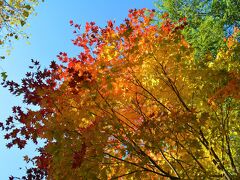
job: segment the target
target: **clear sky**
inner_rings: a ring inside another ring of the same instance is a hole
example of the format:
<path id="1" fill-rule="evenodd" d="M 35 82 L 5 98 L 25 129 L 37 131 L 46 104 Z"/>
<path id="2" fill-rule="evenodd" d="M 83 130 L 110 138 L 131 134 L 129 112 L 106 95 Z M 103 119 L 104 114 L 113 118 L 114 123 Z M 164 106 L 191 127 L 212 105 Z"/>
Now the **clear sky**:
<path id="1" fill-rule="evenodd" d="M 46 67 L 53 60 L 57 60 L 56 56 L 60 51 L 65 52 L 71 55 L 75 55 L 79 52 L 79 48 L 73 46 L 71 41 L 74 37 L 72 33 L 72 29 L 69 24 L 69 20 L 72 20 L 77 23 L 83 25 L 88 21 L 94 21 L 100 26 L 105 26 L 108 19 L 109 20 L 116 20 L 117 23 L 121 23 L 127 16 L 129 9 L 137 8 L 137 9 L 146 7 L 151 9 L 155 7 L 153 4 L 154 0 L 123 0 L 119 1 L 109 0 L 62 0 L 45 0 L 45 2 L 35 9 L 39 15 L 31 17 L 29 21 L 30 27 L 26 30 L 32 36 L 29 40 L 30 44 L 28 46 L 25 40 L 15 41 L 13 45 L 14 49 L 12 50 L 11 55 L 7 57 L 5 61 L 0 62 L 0 66 L 6 71 L 8 72 L 8 78 L 19 82 L 24 76 L 27 71 L 31 61 L 31 59 L 36 59 L 40 61 L 42 65 Z M 27 154 L 30 155 L 34 155 L 36 146 L 29 144 L 25 150 L 20 150 L 15 147 L 9 150 L 7 150 L 5 146 L 6 142 L 3 138 L 2 132 L 0 134 L 0 180 L 7 180 L 10 175 L 17 176 L 23 175 L 24 171 L 19 169 L 20 167 L 24 168 L 26 165 L 23 160 L 23 156 Z M 22 106 L 21 99 L 10 95 L 7 90 L 0 87 L 0 121 L 4 121 L 11 113 L 11 107 L 14 105 L 18 105 Z M 0 53 L 4 50 L 1 48 Z"/>

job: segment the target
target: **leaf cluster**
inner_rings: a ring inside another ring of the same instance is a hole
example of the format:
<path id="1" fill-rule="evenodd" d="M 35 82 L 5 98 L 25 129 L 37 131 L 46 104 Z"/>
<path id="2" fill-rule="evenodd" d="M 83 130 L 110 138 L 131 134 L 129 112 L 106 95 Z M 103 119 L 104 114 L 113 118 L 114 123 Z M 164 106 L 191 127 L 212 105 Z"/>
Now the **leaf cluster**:
<path id="1" fill-rule="evenodd" d="M 162 12 L 167 12 L 172 20 L 176 21 L 180 18 L 186 17 L 188 25 L 183 31 L 184 36 L 191 45 L 195 50 L 195 58 L 198 62 L 199 60 L 203 61 L 206 57 L 206 54 L 210 54 L 216 58 L 217 53 L 220 48 L 226 48 L 226 43 L 223 39 L 233 34 L 234 27 L 240 27 L 240 16 L 239 14 L 240 4 L 238 0 L 162 0 L 155 2 L 160 11 L 160 16 Z"/>

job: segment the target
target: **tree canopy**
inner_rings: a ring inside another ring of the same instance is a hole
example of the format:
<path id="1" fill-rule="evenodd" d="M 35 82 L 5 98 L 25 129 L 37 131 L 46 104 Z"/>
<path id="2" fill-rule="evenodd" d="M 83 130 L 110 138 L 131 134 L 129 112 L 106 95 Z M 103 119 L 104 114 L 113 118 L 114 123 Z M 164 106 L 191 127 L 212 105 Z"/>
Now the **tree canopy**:
<path id="1" fill-rule="evenodd" d="M 108 21 L 106 27 L 99 27 L 93 22 L 86 23 L 84 32 L 80 34 L 80 25 L 70 21 L 70 25 L 75 27 L 73 44 L 80 47 L 79 55 L 75 57 L 69 57 L 66 52 L 61 52 L 58 56 L 59 62 L 52 61 L 50 68 L 42 69 L 38 61 L 33 61 L 32 71 L 28 72 L 20 84 L 7 79 L 3 84 L 13 94 L 17 96 L 22 95 L 24 104 L 37 106 L 37 110 L 27 109 L 17 106 L 12 109 L 13 113 L 1 127 L 6 132 L 5 139 L 10 140 L 6 147 L 18 146 L 21 150 L 29 140 L 37 143 L 39 139 L 45 139 L 45 145 L 39 149 L 40 155 L 35 157 L 25 157 L 26 161 L 33 164 L 23 179 L 41 179 L 45 177 L 49 179 L 129 179 L 133 178 L 142 179 L 154 179 L 158 178 L 179 179 L 217 178 L 234 179 L 240 178 L 240 145 L 239 106 L 240 90 L 239 61 L 240 45 L 236 38 L 237 31 L 226 38 L 227 44 L 225 48 L 219 48 L 215 56 L 207 56 L 204 66 L 199 66 L 195 61 L 195 48 L 182 32 L 185 28 L 189 28 L 188 18 L 180 18 L 176 20 L 171 20 L 171 16 L 166 13 L 162 14 L 159 24 L 154 23 L 158 14 L 155 10 L 141 9 L 139 10 L 130 10 L 128 16 L 122 24 L 116 26 L 113 21 Z"/>
<path id="2" fill-rule="evenodd" d="M 178 21 L 179 18 L 186 18 L 188 22 L 188 26 L 184 29 L 183 33 L 185 38 L 191 45 L 195 50 L 195 60 L 203 60 L 209 54 L 215 57 L 217 55 L 219 48 L 226 48 L 226 43 L 225 39 L 233 34 L 234 28 L 240 28 L 240 16 L 239 12 L 240 6 L 240 0 L 160 0 L 156 3 L 160 11 L 160 15 L 163 12 L 167 12 L 170 18 L 174 21 Z M 239 33 L 236 38 L 239 40 Z"/>

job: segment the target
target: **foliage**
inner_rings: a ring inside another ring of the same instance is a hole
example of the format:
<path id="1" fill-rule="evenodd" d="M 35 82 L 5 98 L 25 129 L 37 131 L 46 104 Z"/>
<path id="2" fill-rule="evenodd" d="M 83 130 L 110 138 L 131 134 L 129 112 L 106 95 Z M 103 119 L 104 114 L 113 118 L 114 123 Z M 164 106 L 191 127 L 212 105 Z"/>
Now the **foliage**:
<path id="1" fill-rule="evenodd" d="M 34 6 L 38 5 L 38 0 L 11 0 L 5 1 L 7 0 L 1 0 L 0 3 L 0 28 L 1 32 L 0 41 L 0 45 L 4 45 L 5 41 L 9 41 L 10 42 L 12 38 L 19 39 L 19 36 L 21 36 L 21 31 L 19 31 L 19 28 L 22 27 L 26 24 L 26 21 L 30 14 L 34 11 Z"/>
<path id="2" fill-rule="evenodd" d="M 110 20 L 105 28 L 100 28 L 93 22 L 86 24 L 84 33 L 79 33 L 80 26 L 70 21 L 70 24 L 76 27 L 74 45 L 81 47 L 78 57 L 68 57 L 67 53 L 61 52 L 58 57 L 61 63 L 52 62 L 50 68 L 41 70 L 39 62 L 33 60 L 35 70 L 27 73 L 21 84 L 6 80 L 3 84 L 15 95 L 23 95 L 25 104 L 38 106 L 38 110 L 24 109 L 20 107 L 13 107 L 14 115 L 9 117 L 1 127 L 6 131 L 5 138 L 9 140 L 8 147 L 15 145 L 22 149 L 30 139 L 37 144 L 39 137 L 46 140 L 45 146 L 39 150 L 41 155 L 31 158 L 25 157 L 26 162 L 32 162 L 35 167 L 28 170 L 25 179 L 45 176 L 49 179 L 116 179 L 120 178 L 151 179 L 163 178 L 174 179 L 212 179 L 217 178 L 236 179 L 240 178 L 240 151 L 239 100 L 240 96 L 239 61 L 239 44 L 234 37 L 227 39 L 228 47 L 219 51 L 215 60 L 210 59 L 206 66 L 200 67 L 194 64 L 194 50 L 185 40 L 180 30 L 186 27 L 186 19 L 181 19 L 177 22 L 172 22 L 166 15 L 162 20 L 162 24 L 160 28 L 152 23 L 155 17 L 153 10 L 131 10 L 125 22 L 118 27 Z"/>
<path id="3" fill-rule="evenodd" d="M 206 55 L 210 54 L 215 57 L 216 57 L 219 48 L 226 47 L 226 43 L 224 41 L 224 37 L 228 37 L 232 34 L 234 26 L 240 28 L 240 16 L 239 12 L 240 6 L 240 0 L 160 0 L 156 3 L 160 10 L 161 10 L 160 15 L 163 13 L 161 11 L 169 13 L 169 17 L 173 20 L 177 21 L 180 18 L 186 18 L 189 26 L 185 28 L 183 32 L 185 38 L 191 45 L 195 50 L 195 60 L 201 60 L 205 59 Z M 239 34 L 238 37 L 239 40 Z"/>
<path id="4" fill-rule="evenodd" d="M 12 39 L 16 39 L 17 40 L 21 38 L 28 38 L 28 37 L 23 31 L 23 27 L 27 22 L 28 16 L 34 12 L 34 8 L 39 2 L 39 0 L 0 0 L 0 46 L 3 47 L 10 45 L 11 45 Z M 3 80 L 6 79 L 7 74 L 5 73 L 7 72 L 3 72 L 2 71 L 1 76 Z M 5 55 L 0 55 L 0 59 L 5 59 Z M 9 52 L 9 49 L 6 51 Z M 40 0 L 43 1 L 45 0 Z"/>

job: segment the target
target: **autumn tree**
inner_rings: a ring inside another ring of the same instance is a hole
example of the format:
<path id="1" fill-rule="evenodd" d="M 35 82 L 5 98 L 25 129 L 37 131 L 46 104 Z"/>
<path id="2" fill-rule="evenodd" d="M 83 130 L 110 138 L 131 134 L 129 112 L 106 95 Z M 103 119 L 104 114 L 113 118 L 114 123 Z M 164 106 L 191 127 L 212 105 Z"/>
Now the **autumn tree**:
<path id="1" fill-rule="evenodd" d="M 154 10 L 140 9 L 142 10 L 130 10 L 128 17 L 121 25 L 117 26 L 110 20 L 104 28 L 99 27 L 93 22 L 87 23 L 84 32 L 80 34 L 80 25 L 70 22 L 75 28 L 74 32 L 76 37 L 73 43 L 81 48 L 79 55 L 75 57 L 69 57 L 64 51 L 58 55 L 59 63 L 52 62 L 48 69 L 41 69 L 38 61 L 33 61 L 32 71 L 27 73 L 21 84 L 11 81 L 6 81 L 2 84 L 8 88 L 12 94 L 24 96 L 23 103 L 37 106 L 38 110 L 24 109 L 20 107 L 13 107 L 13 115 L 8 118 L 1 128 L 6 131 L 5 139 L 9 140 L 7 147 L 17 146 L 22 150 L 28 141 L 38 142 L 39 138 L 46 140 L 45 146 L 39 149 L 40 155 L 35 157 L 25 157 L 27 162 L 32 162 L 34 167 L 28 170 L 25 179 L 39 179 L 45 177 L 49 179 L 131 179 L 196 179 L 203 178 L 212 179 L 216 178 L 235 179 L 240 177 L 240 160 L 239 93 L 239 60 L 239 43 L 233 36 L 228 39 L 228 49 L 220 49 L 215 59 L 208 62 L 206 66 L 200 67 L 194 62 L 194 49 L 184 38 L 181 32 L 187 25 L 186 19 L 182 18 L 177 21 L 171 21 L 167 14 L 162 14 L 160 26 L 153 22 L 156 18 Z"/>

